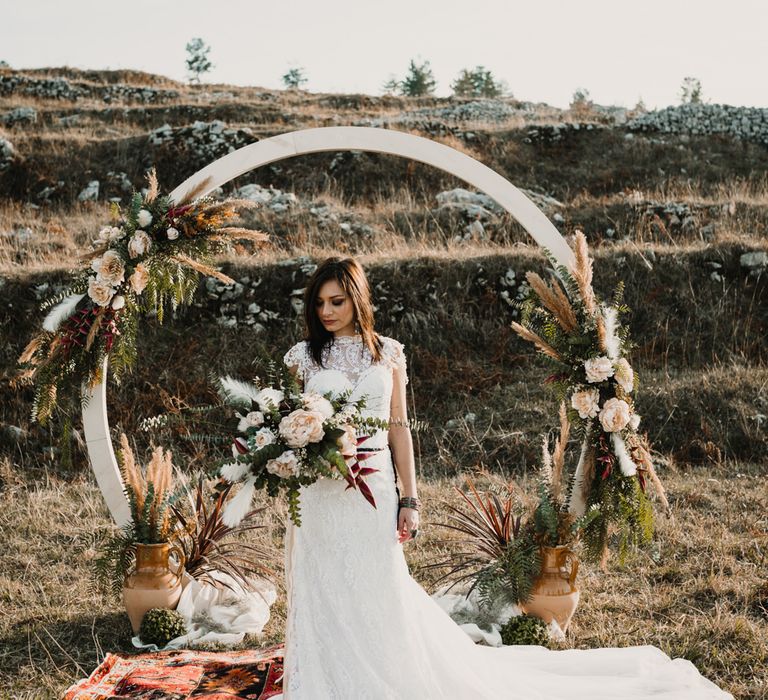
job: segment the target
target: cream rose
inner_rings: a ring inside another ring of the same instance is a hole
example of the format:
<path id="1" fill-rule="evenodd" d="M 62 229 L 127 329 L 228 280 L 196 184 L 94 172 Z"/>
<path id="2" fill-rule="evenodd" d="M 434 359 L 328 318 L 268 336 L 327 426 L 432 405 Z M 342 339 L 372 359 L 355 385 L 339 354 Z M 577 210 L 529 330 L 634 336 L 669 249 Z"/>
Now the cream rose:
<path id="1" fill-rule="evenodd" d="M 267 387 L 258 392 L 255 399 L 261 411 L 265 412 L 269 412 L 271 408 L 277 408 L 284 398 L 284 393 L 279 390 Z"/>
<path id="2" fill-rule="evenodd" d="M 276 437 L 273 431 L 268 428 L 263 428 L 254 434 L 252 439 L 254 444 L 257 449 L 260 449 L 268 445 L 276 443 Z"/>
<path id="3" fill-rule="evenodd" d="M 264 416 L 262 412 L 258 411 L 251 411 L 244 416 L 238 413 L 240 420 L 238 424 L 238 430 L 245 433 L 249 427 L 260 427 L 264 422 Z"/>
<path id="4" fill-rule="evenodd" d="M 89 280 L 88 293 L 89 297 L 98 305 L 103 307 L 109 305 L 113 295 L 114 291 L 111 285 L 105 281 L 97 277 L 91 277 Z"/>
<path id="5" fill-rule="evenodd" d="M 615 365 L 615 372 L 614 376 L 617 382 L 625 392 L 629 393 L 633 390 L 634 374 L 633 369 L 625 358 L 620 358 Z"/>
<path id="6" fill-rule="evenodd" d="M 319 412 L 298 409 L 285 416 L 279 423 L 279 433 L 290 447 L 298 448 L 306 446 L 309 442 L 318 442 L 324 437 L 323 422 L 323 416 Z"/>
<path id="7" fill-rule="evenodd" d="M 623 429 L 629 423 L 630 417 L 630 407 L 626 402 L 620 399 L 613 397 L 605 402 L 599 414 L 599 416 L 603 429 L 607 432 L 617 432 Z"/>
<path id="8" fill-rule="evenodd" d="M 113 286 L 116 286 L 124 281 L 125 265 L 120 255 L 115 250 L 108 250 L 99 258 L 94 259 L 91 263 L 91 267 L 98 275 L 102 280 Z"/>
<path id="9" fill-rule="evenodd" d="M 633 413 L 630 418 L 629 423 L 630 427 L 634 430 L 638 430 L 637 429 L 640 423 L 641 418 L 638 414 L 634 413 Z"/>
<path id="10" fill-rule="evenodd" d="M 571 404 L 573 408 L 577 410 L 581 418 L 595 417 L 599 411 L 599 391 L 596 389 L 574 392 L 571 399 Z"/>
<path id="11" fill-rule="evenodd" d="M 334 414 L 334 410 L 330 401 L 321 395 L 316 393 L 305 393 L 301 395 L 304 408 L 309 411 L 316 411 L 322 414 L 325 420 L 330 419 Z"/>
<path id="12" fill-rule="evenodd" d="M 135 231 L 128 244 L 128 250 L 130 258 L 135 258 L 146 253 L 150 250 L 152 242 L 150 238 L 146 232 L 140 229 Z"/>
<path id="13" fill-rule="evenodd" d="M 125 297 L 122 295 L 115 295 L 112 300 L 111 307 L 115 310 L 122 309 L 125 305 Z"/>
<path id="14" fill-rule="evenodd" d="M 143 228 L 149 226 L 153 219 L 152 215 L 149 211 L 145 209 L 141 209 L 138 213 L 137 220 L 140 227 Z"/>
<path id="15" fill-rule="evenodd" d="M 169 227 L 166 232 L 168 240 L 174 240 L 178 239 L 179 235 L 180 235 L 178 230 L 177 229 L 173 227 Z"/>
<path id="16" fill-rule="evenodd" d="M 605 356 L 601 356 L 596 358 L 592 358 L 584 362 L 587 380 L 590 384 L 603 381 L 614 374 L 614 368 L 611 359 Z"/>
<path id="17" fill-rule="evenodd" d="M 271 473 L 275 474 L 281 478 L 289 478 L 287 477 L 298 475 L 299 471 L 299 467 L 298 460 L 295 454 L 292 450 L 287 450 L 278 457 L 267 462 L 266 469 Z"/>
<path id="18" fill-rule="evenodd" d="M 149 273 L 146 267 L 142 263 L 138 263 L 129 280 L 131 287 L 136 294 L 141 294 L 145 288 L 149 280 Z"/>

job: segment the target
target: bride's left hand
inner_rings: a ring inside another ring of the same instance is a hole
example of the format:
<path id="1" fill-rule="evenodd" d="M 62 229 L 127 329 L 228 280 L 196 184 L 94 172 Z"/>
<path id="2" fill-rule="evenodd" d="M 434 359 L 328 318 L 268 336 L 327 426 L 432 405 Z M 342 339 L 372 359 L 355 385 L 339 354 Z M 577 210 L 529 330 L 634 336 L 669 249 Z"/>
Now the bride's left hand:
<path id="1" fill-rule="evenodd" d="M 419 512 L 414 509 L 405 507 L 400 509 L 398 517 L 398 539 L 400 544 L 410 539 L 412 539 L 410 530 L 411 531 L 419 528 Z"/>

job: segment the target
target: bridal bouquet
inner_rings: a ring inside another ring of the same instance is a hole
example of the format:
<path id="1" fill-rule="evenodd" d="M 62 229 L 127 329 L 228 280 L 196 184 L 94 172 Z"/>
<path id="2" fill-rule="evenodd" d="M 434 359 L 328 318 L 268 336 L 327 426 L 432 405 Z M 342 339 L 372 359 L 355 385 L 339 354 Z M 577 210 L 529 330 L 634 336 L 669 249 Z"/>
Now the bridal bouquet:
<path id="1" fill-rule="evenodd" d="M 227 376 L 220 379 L 220 393 L 225 402 L 241 409 L 237 413 L 239 434 L 232 444 L 233 460 L 221 465 L 220 474 L 227 482 L 244 482 L 241 490 L 228 504 L 223 515 L 225 523 L 230 526 L 236 524 L 248 510 L 256 489 L 263 489 L 273 496 L 283 489 L 287 494 L 290 517 L 296 525 L 300 525 L 299 487 L 313 483 L 320 478 L 337 478 L 346 480 L 348 489 L 357 489 L 372 506 L 376 508 L 375 499 L 364 477 L 379 470 L 361 464 L 373 453 L 361 446 L 371 435 L 357 436 L 362 429 L 386 429 L 388 424 L 382 419 L 362 416 L 360 410 L 365 407 L 365 398 L 349 401 L 350 391 L 337 396 L 303 392 L 283 362 L 276 371 L 276 380 L 270 384 L 248 383 Z"/>
<path id="2" fill-rule="evenodd" d="M 575 261 L 571 269 L 557 264 L 549 250 L 544 250 L 563 283 L 550 285 L 533 271 L 526 274 L 532 293 L 521 304 L 521 323 L 511 323 L 514 330 L 523 338 L 533 343 L 544 356 L 555 365 L 556 371 L 546 379 L 562 402 L 568 407 L 568 419 L 574 422 L 582 445 L 569 496 L 569 510 L 577 518 L 595 505 L 600 513 L 585 526 L 584 539 L 589 554 L 606 561 L 610 536 L 616 532 L 622 560 L 630 546 L 649 543 L 653 532 L 653 513 L 646 495 L 647 480 L 651 480 L 668 510 L 663 488 L 653 468 L 647 437 L 637 433 L 641 418 L 636 412 L 634 398 L 640 382 L 626 356 L 633 347 L 627 328 L 620 325 L 619 316 L 630 311 L 622 302 L 623 282 L 616 287 L 612 304 L 598 300 L 592 286 L 592 260 L 589 256 L 585 235 L 579 230 L 575 235 Z"/>

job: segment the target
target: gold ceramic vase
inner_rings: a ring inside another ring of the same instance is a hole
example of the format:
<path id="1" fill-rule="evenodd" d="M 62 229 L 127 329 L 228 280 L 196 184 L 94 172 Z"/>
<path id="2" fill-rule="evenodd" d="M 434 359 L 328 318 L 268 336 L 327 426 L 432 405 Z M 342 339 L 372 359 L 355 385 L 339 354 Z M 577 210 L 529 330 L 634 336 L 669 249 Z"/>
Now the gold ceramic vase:
<path id="1" fill-rule="evenodd" d="M 575 581 L 579 566 L 578 557 L 566 546 L 541 547 L 541 557 L 542 565 L 541 572 L 533 586 L 531 599 L 520 607 L 524 612 L 541 618 L 548 624 L 554 618 L 565 633 L 578 604 L 580 593 Z"/>
<path id="2" fill-rule="evenodd" d="M 182 592 L 182 573 L 184 569 L 184 556 L 180 549 L 167 543 L 158 544 L 136 544 L 135 570 L 125 577 L 123 589 L 123 600 L 134 634 L 138 633 L 144 614 L 152 608 L 162 608 L 175 609 Z M 179 565 L 176 572 L 171 571 L 169 557 L 172 551 L 178 557 Z"/>

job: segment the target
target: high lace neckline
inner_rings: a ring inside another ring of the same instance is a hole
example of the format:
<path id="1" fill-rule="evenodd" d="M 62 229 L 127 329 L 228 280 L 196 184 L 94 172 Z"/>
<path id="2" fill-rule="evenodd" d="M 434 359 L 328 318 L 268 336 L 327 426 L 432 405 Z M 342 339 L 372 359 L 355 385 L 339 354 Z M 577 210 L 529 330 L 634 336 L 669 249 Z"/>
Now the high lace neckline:
<path id="1" fill-rule="evenodd" d="M 351 342 L 358 341 L 362 340 L 362 334 L 356 334 L 353 335 L 334 336 L 333 341 L 334 343 L 343 342 Z"/>

